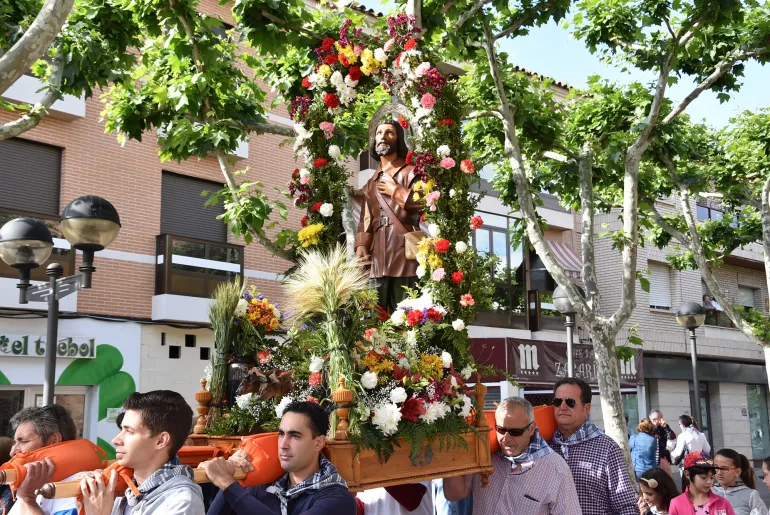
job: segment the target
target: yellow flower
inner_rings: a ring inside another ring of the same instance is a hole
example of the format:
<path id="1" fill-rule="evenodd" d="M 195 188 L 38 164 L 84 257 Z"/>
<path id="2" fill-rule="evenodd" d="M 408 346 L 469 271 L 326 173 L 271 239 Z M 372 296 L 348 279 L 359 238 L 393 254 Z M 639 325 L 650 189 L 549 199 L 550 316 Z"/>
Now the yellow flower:
<path id="1" fill-rule="evenodd" d="M 324 227 L 323 223 L 315 223 L 317 224 L 312 224 L 302 229 L 298 233 L 298 238 L 302 244 L 302 247 L 305 248 L 320 243 L 320 234 Z"/>
<path id="2" fill-rule="evenodd" d="M 433 243 L 433 239 L 431 238 L 422 238 L 419 243 L 418 246 L 418 252 L 426 253 L 427 252 L 432 248 Z"/>
<path id="3" fill-rule="evenodd" d="M 419 193 L 415 192 L 414 192 L 413 196 L 413 200 L 416 202 L 418 202 L 420 199 L 420 197 Z"/>
<path id="4" fill-rule="evenodd" d="M 423 188 L 426 193 L 431 192 L 435 184 L 434 180 L 432 179 L 430 179 L 424 186 Z"/>
<path id="5" fill-rule="evenodd" d="M 443 265 L 443 260 L 436 255 L 431 255 L 428 259 L 428 264 L 434 269 L 441 268 Z"/>
<path id="6" fill-rule="evenodd" d="M 331 69 L 328 65 L 324 64 L 319 67 L 317 73 L 325 77 L 330 77 L 332 73 Z"/>
<path id="7" fill-rule="evenodd" d="M 413 187 L 413 191 L 420 191 L 423 187 L 424 183 L 420 180 L 415 183 Z"/>

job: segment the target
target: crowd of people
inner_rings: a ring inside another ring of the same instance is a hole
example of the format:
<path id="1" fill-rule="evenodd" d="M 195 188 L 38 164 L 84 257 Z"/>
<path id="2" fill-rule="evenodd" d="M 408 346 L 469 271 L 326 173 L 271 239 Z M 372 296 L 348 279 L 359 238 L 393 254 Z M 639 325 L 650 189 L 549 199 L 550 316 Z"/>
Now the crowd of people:
<path id="1" fill-rule="evenodd" d="M 554 386 L 553 407 L 557 428 L 549 442 L 537 430 L 532 404 L 520 396 L 503 399 L 496 408 L 494 429 L 500 448 L 492 457 L 493 470 L 485 486 L 479 473 L 372 490 L 352 495 L 334 465 L 322 453 L 329 428 L 328 412 L 314 402 L 293 402 L 285 408 L 280 424 L 277 453 L 284 475 L 274 483 L 246 488 L 236 479 L 236 470 L 253 471 L 251 456 L 239 450 L 227 459 L 219 457 L 199 464 L 211 482 L 200 486 L 194 482 L 194 471 L 176 456 L 188 437 L 193 412 L 181 395 L 167 390 L 133 394 L 124 401 L 124 411 L 118 419 L 119 432 L 112 442 L 122 477 L 115 468 L 107 476 L 102 470 L 84 471 L 65 479 L 80 481 L 80 497 L 47 500 L 35 493 L 52 479 L 56 466 L 50 458 L 25 464 L 26 476 L 15 491 L 0 485 L 1 512 L 11 515 L 264 515 L 398 515 L 410 513 L 416 515 L 610 515 L 769 515 L 756 487 L 756 476 L 748 458 L 732 449 L 721 449 L 711 458 L 708 441 L 688 416 L 679 417 L 680 432 L 677 436 L 657 409 L 641 422 L 630 440 L 634 473 L 629 475 L 621 448 L 590 420 L 592 393 L 589 385 L 580 379 L 564 378 Z M 11 419 L 13 439 L 0 439 L 0 463 L 20 453 L 28 453 L 77 438 L 76 427 L 67 409 L 54 405 L 41 408 L 25 408 Z M 672 475 L 672 464 L 681 466 L 682 494 Z M 770 484 L 770 457 L 763 464 L 764 482 Z"/>

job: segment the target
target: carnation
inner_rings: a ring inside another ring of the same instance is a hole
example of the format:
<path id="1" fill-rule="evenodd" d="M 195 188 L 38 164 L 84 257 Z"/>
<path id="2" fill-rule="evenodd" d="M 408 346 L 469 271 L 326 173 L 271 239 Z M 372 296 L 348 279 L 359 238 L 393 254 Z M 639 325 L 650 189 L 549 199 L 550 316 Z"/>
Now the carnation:
<path id="1" fill-rule="evenodd" d="M 364 336 L 366 340 L 371 342 L 372 340 L 373 335 L 376 333 L 376 329 L 374 328 L 370 328 L 365 331 Z"/>
<path id="2" fill-rule="evenodd" d="M 460 168 L 463 173 L 468 174 L 473 174 L 475 171 L 475 167 L 473 163 L 470 159 L 466 159 L 461 161 Z"/>
<path id="3" fill-rule="evenodd" d="M 431 64 L 427 62 L 424 62 L 417 66 L 415 70 L 415 75 L 418 77 L 422 77 L 430 70 L 431 66 Z"/>
<path id="4" fill-rule="evenodd" d="M 323 204 L 321 201 L 314 203 L 311 208 L 312 211 L 317 212 L 319 211 Z"/>
<path id="5" fill-rule="evenodd" d="M 339 107 L 340 102 L 338 97 L 335 94 L 331 93 L 327 93 L 325 97 L 324 98 L 324 102 L 327 107 L 331 109 L 333 109 Z"/>
<path id="6" fill-rule="evenodd" d="M 336 160 L 340 158 L 341 152 L 339 146 L 335 145 L 330 145 L 328 149 L 328 153 L 330 157 Z"/>
<path id="7" fill-rule="evenodd" d="M 463 272 L 461 271 L 457 271 L 452 274 L 452 280 L 455 284 L 459 284 L 463 280 L 464 276 Z"/>
<path id="8" fill-rule="evenodd" d="M 337 63 L 338 62 L 338 58 L 337 54 L 329 54 L 331 55 L 327 55 L 324 59 L 324 63 L 328 65 L 333 65 Z"/>
<path id="9" fill-rule="evenodd" d="M 291 397 L 287 396 L 284 396 L 279 403 L 275 408 L 276 414 L 279 419 L 282 418 L 284 410 L 293 400 Z"/>
<path id="10" fill-rule="evenodd" d="M 356 81 L 360 80 L 362 73 L 360 67 L 356 66 L 354 66 L 348 69 L 348 76 L 352 81 Z"/>
<path id="11" fill-rule="evenodd" d="M 417 41 L 413 38 L 412 38 L 408 40 L 404 46 L 404 49 L 407 51 L 414 49 L 417 44 Z"/>
<path id="12" fill-rule="evenodd" d="M 376 407 L 372 419 L 372 423 L 376 426 L 383 432 L 384 436 L 390 436 L 394 434 L 398 431 L 398 424 L 401 418 L 401 413 L 399 409 L 395 404 L 388 403 L 383 405 Z"/>
<path id="13" fill-rule="evenodd" d="M 438 157 L 442 159 L 449 156 L 451 152 L 450 146 L 446 145 L 442 145 L 438 147 L 437 152 Z"/>
<path id="14" fill-rule="evenodd" d="M 396 309 L 391 316 L 391 321 L 394 326 L 400 326 L 404 324 L 406 320 L 406 312 L 400 309 Z M 423 275 L 424 273 L 424 267 L 423 269 Z"/>
<path id="15" fill-rule="evenodd" d="M 302 178 L 311 176 L 310 175 L 310 171 L 305 168 L 303 168 L 299 171 L 299 176 Z"/>
<path id="16" fill-rule="evenodd" d="M 391 391 L 390 396 L 391 401 L 395 404 L 403 403 L 407 399 L 407 395 L 406 390 L 402 387 L 397 387 Z"/>
<path id="17" fill-rule="evenodd" d="M 440 233 L 440 229 L 437 224 L 433 223 L 435 224 L 429 224 L 428 226 L 428 230 L 431 237 L 436 238 L 438 237 Z"/>
<path id="18" fill-rule="evenodd" d="M 432 274 L 432 280 L 437 281 L 437 282 L 442 280 L 445 276 L 445 272 L 444 268 L 439 268 L 435 270 L 434 270 Z"/>
<path id="19" fill-rule="evenodd" d="M 413 327 L 422 323 L 424 314 L 421 310 L 411 310 L 407 315 L 407 325 Z"/>
<path id="20" fill-rule="evenodd" d="M 246 313 L 248 309 L 248 301 L 245 299 L 240 299 L 237 305 L 235 310 L 234 315 L 235 316 L 239 318 L 244 316 Z"/>
<path id="21" fill-rule="evenodd" d="M 461 296 L 460 302 L 461 306 L 466 307 L 472 306 L 475 305 L 475 301 L 471 294 L 470 293 L 466 293 Z"/>
<path id="22" fill-rule="evenodd" d="M 441 419 L 450 412 L 450 407 L 444 402 L 439 401 L 431 403 L 426 406 L 426 413 L 420 416 L 421 420 L 429 424 L 431 424 L 440 419 Z"/>
<path id="23" fill-rule="evenodd" d="M 470 221 L 470 227 L 472 230 L 476 230 L 482 227 L 483 223 L 483 220 L 481 216 L 477 215 L 473 217 L 472 217 Z"/>
<path id="24" fill-rule="evenodd" d="M 334 208 L 332 204 L 330 203 L 325 203 L 320 207 L 319 212 L 320 214 L 325 217 L 331 217 L 333 214 Z"/>
<path id="25" fill-rule="evenodd" d="M 367 371 L 362 374 L 361 380 L 361 384 L 364 388 L 368 389 L 372 389 L 376 387 L 378 382 L 377 375 L 373 372 Z"/>
<path id="26" fill-rule="evenodd" d="M 374 52 L 374 57 L 377 61 L 384 62 L 385 62 L 387 58 L 385 50 L 382 48 L 377 48 Z"/>
<path id="27" fill-rule="evenodd" d="M 418 278 L 422 278 L 425 275 L 426 271 L 425 267 L 421 265 L 417 267 L 416 274 Z"/>
<path id="28" fill-rule="evenodd" d="M 444 239 L 440 239 L 434 243 L 434 248 L 437 252 L 442 253 L 446 253 L 449 249 L 451 245 L 451 244 L 448 240 Z"/>
<path id="29" fill-rule="evenodd" d="M 392 38 L 385 43 L 383 48 L 385 52 L 389 52 L 395 43 L 395 39 L 393 38 Z"/>
<path id="30" fill-rule="evenodd" d="M 452 322 L 452 326 L 454 330 L 459 331 L 463 331 L 465 328 L 465 324 L 463 320 L 461 319 L 457 319 Z"/>
<path id="31" fill-rule="evenodd" d="M 314 162 L 314 167 L 316 168 L 320 168 L 324 166 L 328 165 L 328 160 L 324 158 L 316 158 Z"/>
<path id="32" fill-rule="evenodd" d="M 323 381 L 322 374 L 319 372 L 314 372 L 309 375 L 308 384 L 312 387 L 317 387 L 322 385 Z"/>
<path id="33" fill-rule="evenodd" d="M 345 77 L 345 84 L 350 88 L 355 88 L 358 84 L 358 80 L 354 79 L 349 75 Z"/>
<path id="34" fill-rule="evenodd" d="M 315 373 L 320 372 L 323 368 L 324 363 L 324 359 L 320 357 L 316 356 L 312 356 L 310 361 L 309 370 L 311 373 Z"/>
<path id="35" fill-rule="evenodd" d="M 339 86 L 343 84 L 344 84 L 344 78 L 341 72 L 339 71 L 335 71 L 332 75 L 330 79 L 330 83 L 335 86 Z"/>
<path id="36" fill-rule="evenodd" d="M 463 253 L 467 251 L 468 247 L 467 243 L 466 243 L 462 241 L 458 241 L 455 245 L 455 250 L 459 253 Z"/>
<path id="37" fill-rule="evenodd" d="M 306 88 L 310 88 L 311 84 L 309 77 L 305 77 L 302 81 L 302 86 Z"/>
<path id="38" fill-rule="evenodd" d="M 451 354 L 446 351 L 442 351 L 441 357 L 442 363 L 444 368 L 448 368 L 451 366 L 452 362 L 452 358 Z"/>
<path id="39" fill-rule="evenodd" d="M 421 98 L 420 103 L 421 106 L 426 109 L 431 109 L 435 106 L 436 100 L 433 95 L 429 93 L 425 93 Z"/>
<path id="40" fill-rule="evenodd" d="M 333 48 L 334 44 L 334 39 L 332 38 L 327 38 L 323 40 L 321 48 L 323 52 L 327 52 L 331 50 Z"/>
<path id="41" fill-rule="evenodd" d="M 456 164 L 456 162 L 453 158 L 449 157 L 446 157 L 440 161 L 440 166 L 445 169 L 449 169 L 453 168 Z"/>

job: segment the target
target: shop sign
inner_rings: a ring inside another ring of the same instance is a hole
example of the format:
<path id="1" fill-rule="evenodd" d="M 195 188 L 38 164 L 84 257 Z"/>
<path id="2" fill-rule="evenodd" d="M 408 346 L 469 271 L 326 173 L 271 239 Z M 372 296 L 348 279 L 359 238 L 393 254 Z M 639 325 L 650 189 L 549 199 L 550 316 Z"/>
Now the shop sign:
<path id="1" fill-rule="evenodd" d="M 37 335 L 24 335 L 4 334 L 0 333 L 0 357 L 44 357 L 46 352 L 46 344 L 45 337 Z M 91 359 L 96 357 L 96 347 L 94 338 L 82 337 L 66 337 L 58 340 L 57 349 L 57 358 L 80 358 Z"/>

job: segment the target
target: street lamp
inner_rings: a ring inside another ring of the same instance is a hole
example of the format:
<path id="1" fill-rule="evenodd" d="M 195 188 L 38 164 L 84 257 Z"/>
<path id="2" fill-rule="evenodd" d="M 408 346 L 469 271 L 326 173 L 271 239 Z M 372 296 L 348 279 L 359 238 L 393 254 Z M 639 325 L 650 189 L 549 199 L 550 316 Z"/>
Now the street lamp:
<path id="1" fill-rule="evenodd" d="M 19 304 L 33 302 L 48 302 L 48 313 L 44 387 L 44 405 L 53 405 L 58 333 L 59 300 L 80 289 L 91 288 L 91 278 L 94 271 L 93 262 L 94 253 L 103 249 L 115 239 L 120 228 L 120 222 L 117 210 L 107 201 L 97 196 L 83 196 L 75 199 L 62 211 L 61 222 L 62 233 L 74 249 L 83 252 L 83 261 L 78 274 L 63 278 L 63 267 L 57 263 L 49 264 L 46 270 L 50 283 L 31 287 L 30 282 L 31 270 L 44 264 L 50 256 L 53 248 L 53 239 L 47 227 L 40 222 L 31 218 L 20 218 L 9 221 L 0 230 L 0 259 L 12 267 L 19 270 Z"/>
<path id="2" fill-rule="evenodd" d="M 568 362 L 567 367 L 568 377 L 573 377 L 574 370 L 573 363 L 573 329 L 575 325 L 575 317 L 576 311 L 567 294 L 559 285 L 553 293 L 553 303 L 557 310 L 566 317 L 565 325 L 566 329 L 567 347 L 567 358 Z"/>
<path id="3" fill-rule="evenodd" d="M 695 330 L 703 324 L 706 316 L 705 311 L 702 305 L 696 302 L 687 302 L 682 304 L 676 314 L 676 319 L 680 326 L 684 327 L 690 331 L 691 357 L 695 405 L 694 408 L 694 414 L 698 427 L 702 427 L 699 384 L 697 368 L 697 360 L 696 339 Z"/>

